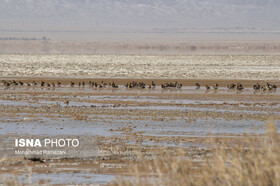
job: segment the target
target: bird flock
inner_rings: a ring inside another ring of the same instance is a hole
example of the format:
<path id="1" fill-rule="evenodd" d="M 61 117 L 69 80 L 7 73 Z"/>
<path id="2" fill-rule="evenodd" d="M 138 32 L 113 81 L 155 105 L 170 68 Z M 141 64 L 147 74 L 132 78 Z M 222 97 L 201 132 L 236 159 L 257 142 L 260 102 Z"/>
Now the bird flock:
<path id="1" fill-rule="evenodd" d="M 257 83 L 253 85 L 253 89 L 256 90 L 268 91 L 277 90 L 277 86 L 275 84 L 267 83 L 265 84 L 267 85 L 262 86 L 258 83 Z M 239 91 L 243 90 L 244 88 L 242 84 L 238 82 L 237 84 L 232 83 L 228 85 L 227 86 L 228 89 L 235 89 Z M 216 82 L 213 86 L 213 89 L 216 90 L 217 90 L 219 86 Z M 212 87 L 206 84 L 205 87 L 206 90 L 210 90 L 211 88 Z M 196 89 L 200 89 L 200 84 L 198 83 L 195 84 L 196 88 Z"/>
<path id="2" fill-rule="evenodd" d="M 29 82 L 23 83 L 25 82 L 12 80 L 9 81 L 5 80 L 1 80 L 2 84 L 6 87 L 19 86 L 26 86 L 31 87 L 29 86 L 37 87 L 35 86 L 44 87 L 61 87 L 62 85 L 63 84 L 59 81 L 55 82 L 57 83 L 52 82 L 48 82 L 44 81 L 37 82 L 33 81 L 29 83 Z M 119 88 L 119 84 L 118 86 L 115 82 L 105 83 L 102 79 L 101 83 L 96 82 L 92 81 L 89 81 L 88 84 L 84 81 L 80 82 L 76 82 L 70 81 L 69 84 L 70 87 L 84 87 L 87 85 L 90 87 L 103 88 L 110 87 L 115 88 Z M 133 81 L 125 84 L 125 87 L 128 88 L 138 88 L 136 87 L 143 89 L 148 88 L 150 88 L 148 89 L 157 87 L 153 80 L 150 84 L 146 84 L 142 81 L 138 82 L 137 81 Z M 177 88 L 181 88 L 182 86 L 182 84 L 177 83 L 177 81 L 174 83 L 165 83 L 161 84 L 161 87 L 164 88 L 172 87 Z"/>
<path id="3" fill-rule="evenodd" d="M 62 85 L 63 84 L 59 81 L 53 82 L 42 81 L 38 82 L 34 81 L 30 82 L 26 82 L 11 80 L 2 80 L 1 83 L 4 87 L 20 86 L 37 87 L 57 87 L 61 87 Z M 115 88 L 119 88 L 119 84 L 118 86 L 115 82 L 105 83 L 103 80 L 100 82 L 89 81 L 87 84 L 85 81 L 77 82 L 70 81 L 69 84 L 70 87 L 84 87 L 88 85 L 90 87 L 101 88 L 110 87 Z M 127 82 L 124 86 L 129 89 L 134 88 L 139 88 L 143 89 L 148 88 L 148 89 L 155 88 L 156 86 L 155 82 L 151 80 L 151 83 L 147 84 L 146 84 L 142 81 L 139 82 L 135 81 L 130 81 L 132 82 Z M 277 89 L 277 85 L 273 84 L 267 82 L 264 86 L 259 83 L 257 83 L 253 85 L 253 90 L 271 91 Z M 159 86 L 163 89 L 168 88 L 174 88 L 178 89 L 182 88 L 183 85 L 179 83 L 177 81 L 174 83 L 163 83 Z M 235 89 L 239 91 L 243 90 L 244 88 L 242 84 L 238 82 L 237 84 L 232 83 L 226 86 L 229 90 Z M 219 85 L 215 82 L 213 86 L 206 84 L 205 85 L 205 90 L 211 90 L 209 89 L 217 90 L 219 89 Z M 196 89 L 200 89 L 201 85 L 199 83 L 195 83 Z"/>
<path id="4" fill-rule="evenodd" d="M 240 91 L 240 90 L 244 89 L 243 85 L 240 83 L 236 83 L 238 84 L 231 83 L 233 84 L 227 85 L 228 90 L 229 89 L 235 89 Z M 213 86 L 213 89 L 216 90 L 220 87 L 219 86 L 216 82 Z M 212 87 L 206 84 L 205 87 L 206 90 L 210 90 L 211 88 Z M 198 83 L 194 84 L 196 85 L 196 89 L 199 89 L 200 88 L 200 84 Z"/>

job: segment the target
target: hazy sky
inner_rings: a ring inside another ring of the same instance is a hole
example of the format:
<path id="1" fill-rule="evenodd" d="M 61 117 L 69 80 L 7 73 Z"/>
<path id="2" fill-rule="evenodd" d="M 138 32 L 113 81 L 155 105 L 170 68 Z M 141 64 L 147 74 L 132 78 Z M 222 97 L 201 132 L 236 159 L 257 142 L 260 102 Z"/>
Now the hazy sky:
<path id="1" fill-rule="evenodd" d="M 203 28 L 229 28 L 242 27 L 249 28 L 280 29 L 280 0 L 1 0 L 0 5 L 0 30 L 42 30 L 46 31 L 55 30 L 75 30 L 79 31 L 118 30 L 132 30 L 136 31 L 147 30 L 153 30 L 157 28 L 164 29 L 180 29 Z"/>

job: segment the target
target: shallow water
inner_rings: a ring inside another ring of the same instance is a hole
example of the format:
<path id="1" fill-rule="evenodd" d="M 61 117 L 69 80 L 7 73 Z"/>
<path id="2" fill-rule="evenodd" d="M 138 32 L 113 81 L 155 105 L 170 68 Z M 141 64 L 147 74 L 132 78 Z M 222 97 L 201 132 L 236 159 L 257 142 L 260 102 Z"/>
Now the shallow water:
<path id="1" fill-rule="evenodd" d="M 114 179 L 115 177 L 114 175 L 102 174 L 97 174 L 89 173 L 78 170 L 76 170 L 80 172 L 76 173 L 71 172 L 66 172 L 48 173 L 50 174 L 42 173 L 32 173 L 31 175 L 27 175 L 26 173 L 19 174 L 15 177 L 18 178 L 14 181 L 19 181 L 20 183 L 29 184 L 37 184 L 41 182 L 43 183 L 50 184 L 80 184 L 104 184 L 108 183 Z M 6 173 L 1 175 L 2 178 L 10 178 L 14 179 L 14 175 Z M 1 180 L 0 178 L 0 182 L 1 184 Z"/>
<path id="2" fill-rule="evenodd" d="M 211 94 L 237 94 L 235 93 L 244 94 L 248 94 L 246 93 L 255 94 L 280 94 L 279 91 L 271 91 L 253 90 L 253 88 L 252 87 L 248 88 L 244 88 L 244 89 L 240 91 L 234 90 L 229 90 L 229 89 L 225 87 L 221 87 L 217 90 L 212 89 L 208 90 L 207 90 L 202 85 L 202 87 L 198 89 L 194 86 L 184 86 L 180 89 L 176 88 L 166 88 L 162 89 L 161 86 L 157 86 L 150 89 L 142 89 L 135 87 L 137 88 L 127 88 L 123 85 L 119 85 L 119 88 L 106 87 L 102 88 L 90 87 L 91 86 L 87 85 L 84 87 L 80 87 L 76 86 L 72 87 L 68 85 L 63 85 L 60 87 L 46 87 L 34 86 L 28 87 L 25 85 L 23 86 L 12 86 L 10 87 L 0 86 L 0 91 L 7 92 L 11 91 L 20 92 L 49 92 L 49 93 L 53 92 L 57 92 L 80 93 L 78 92 L 84 93 L 95 92 L 110 93 L 114 92 L 123 93 L 135 92 L 142 93 L 140 92 L 155 93 L 170 93 L 175 94 L 184 92 L 185 93 L 190 93 L 203 94 L 207 93 Z M 2 82 L 1 85 L 3 85 Z"/>
<path id="3" fill-rule="evenodd" d="M 177 142 L 174 137 L 212 138 L 216 136 L 221 137 L 230 137 L 234 138 L 243 133 L 258 134 L 265 134 L 264 126 L 269 115 L 279 119 L 274 120 L 280 133 L 280 104 L 277 97 L 280 91 L 270 92 L 255 92 L 249 88 L 240 92 L 230 91 L 223 87 L 216 91 L 211 90 L 207 92 L 202 88 L 197 90 L 192 86 L 186 86 L 181 89 L 162 89 L 158 86 L 154 89 L 127 89 L 121 85 L 119 89 L 105 88 L 83 88 L 64 86 L 53 89 L 36 87 L 32 88 L 22 87 L 13 87 L 6 89 L 0 86 L 0 135 L 7 136 L 3 141 L 0 151 L 14 150 L 7 145 L 14 143 L 14 138 L 20 136 L 29 136 L 36 135 L 41 137 L 81 136 L 89 138 L 98 136 L 105 145 L 115 144 L 122 147 L 138 147 L 150 149 L 181 148 L 190 149 L 208 149 L 208 145 L 204 145 L 200 140 L 196 143 L 188 142 Z M 68 171 L 51 173 L 33 173 L 33 184 L 45 179 L 51 184 L 86 184 L 93 183 L 102 184 L 110 182 L 115 175 L 93 174 L 83 171 L 71 170 L 63 167 Z M 29 178 L 23 173 L 17 178 L 22 182 L 27 183 Z"/>
<path id="4" fill-rule="evenodd" d="M 56 135 L 96 135 L 109 136 L 114 135 L 107 131 L 106 127 L 101 127 L 97 124 L 93 122 L 80 121 L 76 121 L 71 118 L 61 118 L 57 119 L 57 118 L 53 119 L 41 117 L 37 118 L 32 118 L 24 117 L 22 120 L 22 117 L 12 118 L 13 119 L 7 118 L 1 118 L 0 126 L 1 128 L 0 135 L 9 134 L 16 134 L 21 135 L 19 134 L 40 135 L 45 135 L 49 136 Z"/>
<path id="5" fill-rule="evenodd" d="M 139 121 L 134 123 L 129 126 L 134 127 L 133 131 L 141 131 L 143 135 L 160 136 L 168 136 L 172 135 L 177 136 L 186 136 L 186 137 L 194 135 L 198 137 L 204 137 L 211 136 L 214 134 L 228 134 L 226 135 L 235 134 L 242 134 L 246 133 L 261 134 L 265 134 L 264 126 L 266 122 L 255 120 L 241 120 L 237 121 L 229 120 L 229 121 L 222 119 L 197 119 L 196 121 L 188 122 L 188 118 L 185 118 L 185 120 L 168 121 L 155 122 L 151 123 L 147 121 Z M 275 122 L 280 131 L 280 120 Z"/>

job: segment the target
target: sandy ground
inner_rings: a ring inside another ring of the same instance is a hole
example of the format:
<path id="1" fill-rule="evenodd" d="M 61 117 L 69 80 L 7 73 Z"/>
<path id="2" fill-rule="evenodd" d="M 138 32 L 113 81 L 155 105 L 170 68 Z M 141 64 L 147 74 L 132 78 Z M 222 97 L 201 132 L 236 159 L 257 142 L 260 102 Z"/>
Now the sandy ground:
<path id="1" fill-rule="evenodd" d="M 30 183 L 86 184 L 93 183 L 105 184 L 111 181 L 117 176 L 130 176 L 128 166 L 139 161 L 140 157 L 144 156 L 147 160 L 168 153 L 176 155 L 177 149 L 183 149 L 187 154 L 187 158 L 198 162 L 212 155 L 212 150 L 215 145 L 224 144 L 237 144 L 242 142 L 243 134 L 248 133 L 253 137 L 260 137 L 265 132 L 263 127 L 268 120 L 273 120 L 279 128 L 280 122 L 280 106 L 279 99 L 280 93 L 278 89 L 273 91 L 253 90 L 253 85 L 258 82 L 264 87 L 268 81 L 232 79 L 228 80 L 206 79 L 168 79 L 154 78 L 145 79 L 115 78 L 52 78 L 4 77 L 8 81 L 21 81 L 25 83 L 35 81 L 39 83 L 43 81 L 50 83 L 59 81 L 62 83 L 61 87 L 33 86 L 13 86 L 5 87 L 1 82 L 0 91 L 0 131 L 1 141 L 0 152 L 2 157 L 0 172 L 3 182 L 14 176 L 21 182 Z M 63 136 L 77 138 L 83 135 L 81 147 L 88 157 L 75 156 L 72 151 L 65 157 L 59 156 L 55 158 L 46 156 L 36 159 L 29 156 L 15 156 L 14 151 L 14 139 L 19 136 L 26 138 L 31 136 L 37 138 L 51 137 L 56 138 Z M 125 83 L 133 81 L 142 81 L 149 85 L 153 80 L 157 86 L 152 88 L 125 88 Z M 114 88 L 107 86 L 99 88 L 89 86 L 89 81 L 100 82 L 108 83 L 114 82 L 120 87 Z M 183 84 L 182 89 L 172 88 L 161 89 L 161 83 L 176 81 Z M 226 88 L 228 84 L 241 82 L 245 88 L 241 91 Z M 276 78 L 269 82 L 280 86 L 280 81 Z M 216 91 L 211 87 L 218 82 L 219 87 Z M 202 85 L 198 90 L 195 86 L 196 81 Z M 78 82 L 82 83 L 84 81 L 87 85 L 78 87 Z M 204 84 L 211 86 L 210 90 L 205 89 Z M 71 81 L 75 82 L 74 88 L 69 85 Z M 259 79 L 265 79 L 265 75 L 261 74 Z M 86 148 L 92 151 L 87 154 Z"/>
<path id="2" fill-rule="evenodd" d="M 280 55 L 187 55 L 183 56 L 175 55 L 0 55 L 0 64 L 1 68 L 0 75 L 5 78 L 8 76 L 47 77 L 90 78 L 101 78 L 105 77 L 110 78 L 172 78 L 195 79 L 231 79 L 254 80 L 279 80 L 280 66 Z"/>

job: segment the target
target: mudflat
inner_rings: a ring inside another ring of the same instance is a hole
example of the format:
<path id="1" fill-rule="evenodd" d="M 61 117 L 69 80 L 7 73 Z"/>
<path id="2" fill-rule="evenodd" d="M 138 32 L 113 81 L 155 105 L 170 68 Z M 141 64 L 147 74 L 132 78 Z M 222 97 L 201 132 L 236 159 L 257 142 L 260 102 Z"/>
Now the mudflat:
<path id="1" fill-rule="evenodd" d="M 266 81 L 261 78 L 256 80 L 231 78 L 223 79 L 152 78 L 102 77 L 89 78 L 77 77 L 34 77 L 8 76 L 0 78 L 12 84 L 8 86 L 1 82 L 0 91 L 0 124 L 1 144 L 0 151 L 2 159 L 0 173 L 5 182 L 15 175 L 19 182 L 31 183 L 85 184 L 94 182 L 106 185 L 118 176 L 130 176 L 129 166 L 138 162 L 141 156 L 148 160 L 169 153 L 177 154 L 178 148 L 186 152 L 187 158 L 195 162 L 199 162 L 212 155 L 212 148 L 218 144 L 243 144 L 244 132 L 255 138 L 261 138 L 265 132 L 264 127 L 267 121 L 273 120 L 278 127 L 280 123 L 280 116 L 279 89 L 268 90 L 267 83 L 280 87 L 280 82 L 276 77 Z M 81 152 L 85 152 L 87 156 L 67 154 L 71 156 L 41 157 L 37 158 L 29 155 L 15 155 L 14 139 L 19 138 L 60 138 L 64 136 L 81 139 Z M 125 85 L 134 81 L 145 83 L 145 88 L 137 86 L 128 89 Z M 161 84 L 176 83 L 184 85 L 180 88 L 172 87 L 162 88 Z M 241 90 L 227 88 L 232 84 L 240 83 L 245 88 Z M 263 89 L 254 90 L 253 87 L 258 82 Z M 14 85 L 12 81 L 20 82 L 24 85 Z M 212 88 L 216 82 L 219 87 Z M 153 81 L 156 85 L 149 88 Z M 112 83 L 119 87 L 112 88 Z M 200 83 L 200 87 L 196 87 L 196 83 Z M 206 89 L 205 85 L 209 85 L 210 89 Z"/>

